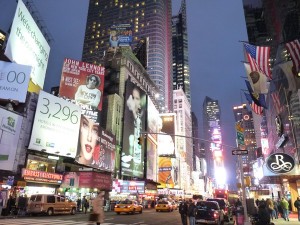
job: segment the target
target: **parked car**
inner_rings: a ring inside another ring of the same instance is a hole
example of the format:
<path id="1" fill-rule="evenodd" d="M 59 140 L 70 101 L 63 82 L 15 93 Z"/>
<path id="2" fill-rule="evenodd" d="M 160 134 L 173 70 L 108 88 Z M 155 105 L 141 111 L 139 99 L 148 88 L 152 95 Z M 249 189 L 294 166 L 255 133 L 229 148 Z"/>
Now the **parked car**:
<path id="1" fill-rule="evenodd" d="M 220 225 L 224 224 L 224 219 L 223 210 L 221 210 L 219 205 L 218 202 L 212 201 L 198 201 L 196 204 L 197 210 L 195 218 L 197 224 L 198 223 L 202 223 L 211 224 Z"/>
<path id="2" fill-rule="evenodd" d="M 159 201 L 155 206 L 156 212 L 163 211 L 167 211 L 171 212 L 173 211 L 173 207 L 171 203 L 171 202 L 163 200 Z"/>
<path id="3" fill-rule="evenodd" d="M 226 199 L 222 198 L 209 198 L 205 200 L 210 201 L 214 201 L 218 202 L 218 203 L 220 207 L 223 211 L 224 215 L 224 219 L 227 223 L 231 219 L 232 215 L 230 208 L 229 202 Z"/>
<path id="4" fill-rule="evenodd" d="M 142 213 L 143 209 L 143 206 L 139 204 L 138 203 L 137 201 L 129 200 L 128 199 L 123 201 L 115 205 L 114 210 L 117 214 L 123 213 L 132 214 L 138 213 Z"/>
<path id="5" fill-rule="evenodd" d="M 35 195 L 32 195 L 29 200 L 27 209 L 27 213 L 30 214 L 36 214 L 45 213 L 50 216 L 54 215 L 55 214 L 70 214 L 74 215 L 76 213 L 76 209 L 77 205 L 76 203 L 68 200 L 63 196 L 51 194 L 39 194 Z"/>

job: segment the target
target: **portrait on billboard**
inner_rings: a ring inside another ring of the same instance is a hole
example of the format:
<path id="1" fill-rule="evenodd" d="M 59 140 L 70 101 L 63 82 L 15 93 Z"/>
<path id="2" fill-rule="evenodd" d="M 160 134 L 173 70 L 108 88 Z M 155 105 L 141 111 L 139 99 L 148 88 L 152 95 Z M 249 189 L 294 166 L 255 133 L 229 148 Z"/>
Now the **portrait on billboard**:
<path id="1" fill-rule="evenodd" d="M 78 104 L 89 105 L 94 108 L 97 108 L 100 103 L 102 93 L 101 92 L 99 89 L 99 87 L 101 84 L 101 80 L 99 76 L 95 74 L 91 74 L 86 77 L 86 83 L 78 87 L 74 97 L 75 100 Z"/>
<path id="2" fill-rule="evenodd" d="M 97 159 L 97 156 L 100 155 L 100 151 L 99 130 L 99 124 L 91 120 L 87 117 L 85 115 L 81 115 L 81 119 L 79 133 L 79 137 L 77 153 L 76 160 L 79 163 L 87 166 L 91 166 L 96 163 Z"/>
<path id="3" fill-rule="evenodd" d="M 111 30 L 110 33 L 110 46 L 113 47 L 118 47 L 119 41 L 119 36 L 118 38 L 117 31 L 115 30 Z"/>
<path id="4" fill-rule="evenodd" d="M 145 114 L 147 101 L 145 92 L 138 87 L 129 80 L 127 80 L 126 88 L 126 92 L 124 122 L 123 142 L 122 161 L 122 169 L 123 173 L 129 176 L 143 177 L 144 150 L 144 146 L 138 143 L 139 138 L 144 134 L 140 133 L 145 130 L 146 118 Z"/>

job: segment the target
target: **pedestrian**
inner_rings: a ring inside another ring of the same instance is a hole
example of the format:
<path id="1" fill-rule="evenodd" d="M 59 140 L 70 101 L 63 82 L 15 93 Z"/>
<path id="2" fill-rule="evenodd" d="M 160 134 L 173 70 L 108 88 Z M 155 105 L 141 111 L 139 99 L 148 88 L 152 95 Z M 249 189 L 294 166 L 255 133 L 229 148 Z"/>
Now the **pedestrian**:
<path id="1" fill-rule="evenodd" d="M 96 222 L 96 225 L 99 225 L 104 222 L 104 217 L 105 219 L 103 207 L 104 205 L 104 192 L 99 192 L 97 196 L 93 201 L 92 203 L 93 209 L 93 213 L 91 213 L 90 217 L 90 221 Z"/>
<path id="2" fill-rule="evenodd" d="M 77 200 L 77 211 L 80 212 L 81 204 L 81 199 L 79 197 Z"/>
<path id="3" fill-rule="evenodd" d="M 195 225 L 195 218 L 197 210 L 197 208 L 194 202 L 192 201 L 194 200 L 190 200 L 189 202 L 188 209 L 188 214 L 187 214 L 189 218 L 189 225 Z"/>
<path id="4" fill-rule="evenodd" d="M 272 199 L 268 198 L 266 201 L 266 207 L 269 213 L 271 219 L 273 220 L 274 216 L 274 205 Z"/>
<path id="5" fill-rule="evenodd" d="M 274 215 L 275 219 L 278 219 L 279 214 L 278 203 L 277 201 L 273 200 L 274 210 Z"/>
<path id="6" fill-rule="evenodd" d="M 268 210 L 266 206 L 266 204 L 260 204 L 258 208 L 258 220 L 257 225 L 265 225 L 270 224 L 270 215 Z"/>
<path id="7" fill-rule="evenodd" d="M 26 214 L 26 210 L 28 202 L 28 200 L 26 196 L 20 195 L 17 202 L 18 216 L 25 216 Z"/>
<path id="8" fill-rule="evenodd" d="M 294 203 L 295 208 L 297 209 L 298 215 L 298 221 L 300 221 L 300 198 L 299 195 Z"/>
<path id="9" fill-rule="evenodd" d="M 182 225 L 187 225 L 187 220 L 188 206 L 186 201 L 184 200 L 180 203 L 179 208 L 179 212 L 181 216 Z"/>
<path id="10" fill-rule="evenodd" d="M 288 221 L 289 221 L 289 204 L 287 200 L 283 197 L 280 203 L 280 204 L 282 208 L 283 214 L 283 218 Z"/>
<path id="11" fill-rule="evenodd" d="M 86 200 L 86 196 L 83 196 L 83 198 L 81 202 L 82 202 L 82 210 L 86 215 L 87 212 L 88 207 L 89 209 L 89 203 L 87 199 Z"/>

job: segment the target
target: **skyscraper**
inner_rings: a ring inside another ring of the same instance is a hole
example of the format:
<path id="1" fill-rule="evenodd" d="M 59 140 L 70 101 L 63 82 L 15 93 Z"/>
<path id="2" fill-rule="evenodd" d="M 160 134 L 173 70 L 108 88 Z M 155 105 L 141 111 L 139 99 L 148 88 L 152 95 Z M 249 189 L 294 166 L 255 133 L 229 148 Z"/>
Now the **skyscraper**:
<path id="1" fill-rule="evenodd" d="M 188 55 L 188 37 L 187 28 L 186 5 L 186 1 L 182 0 L 180 9 L 178 15 L 172 16 L 172 36 L 173 58 L 173 89 L 176 90 L 181 87 L 185 93 L 190 103 L 191 103 L 190 80 L 189 62 Z"/>
<path id="2" fill-rule="evenodd" d="M 203 103 L 203 131 L 205 143 L 205 154 L 207 162 L 207 166 L 208 170 L 207 172 L 209 177 L 214 178 L 215 176 L 215 171 L 216 167 L 224 167 L 222 156 L 222 142 L 221 127 L 220 120 L 221 116 L 219 103 L 218 101 L 206 96 Z"/>
<path id="3" fill-rule="evenodd" d="M 90 0 L 87 21 L 83 50 L 83 61 L 99 64 L 109 46 L 109 35 L 111 26 L 121 24 L 131 24 L 133 37 L 132 48 L 136 46 L 142 38 L 149 38 L 148 62 L 147 71 L 153 81 L 161 92 L 161 100 L 160 111 L 171 111 L 173 102 L 172 85 L 172 69 L 171 64 L 172 60 L 171 17 L 172 13 L 171 0 L 125 0 L 121 1 L 109 0 Z"/>

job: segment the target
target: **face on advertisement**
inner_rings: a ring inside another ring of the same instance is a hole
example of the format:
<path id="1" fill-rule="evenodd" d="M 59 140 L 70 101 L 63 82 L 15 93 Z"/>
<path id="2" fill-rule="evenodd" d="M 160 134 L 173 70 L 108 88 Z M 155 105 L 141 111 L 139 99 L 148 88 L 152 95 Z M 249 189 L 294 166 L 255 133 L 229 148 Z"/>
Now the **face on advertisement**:
<path id="1" fill-rule="evenodd" d="M 138 89 L 134 88 L 132 94 L 133 99 L 134 103 L 135 108 L 134 106 L 134 108 L 135 112 L 139 112 L 138 111 L 141 107 L 141 98 L 140 93 Z"/>
<path id="2" fill-rule="evenodd" d="M 94 74 L 92 74 L 88 76 L 86 82 L 88 84 L 86 84 L 89 89 L 94 89 L 100 85 L 101 81 L 100 77 Z"/>
<path id="3" fill-rule="evenodd" d="M 83 115 L 81 119 L 80 134 L 80 151 L 79 158 L 78 162 L 82 164 L 91 164 L 93 160 L 93 154 L 98 143 L 98 124 L 88 119 L 84 116 Z"/>

